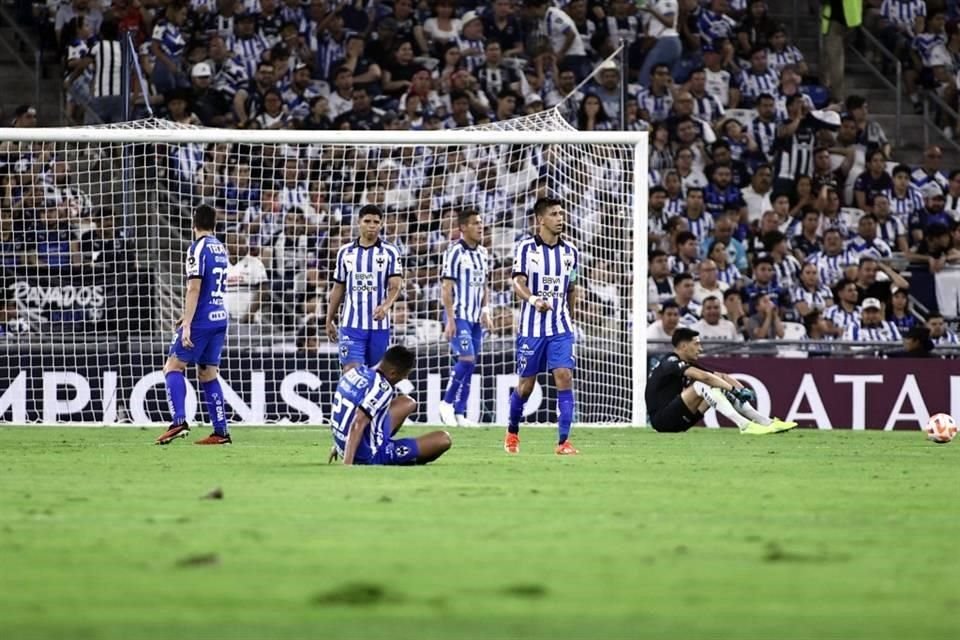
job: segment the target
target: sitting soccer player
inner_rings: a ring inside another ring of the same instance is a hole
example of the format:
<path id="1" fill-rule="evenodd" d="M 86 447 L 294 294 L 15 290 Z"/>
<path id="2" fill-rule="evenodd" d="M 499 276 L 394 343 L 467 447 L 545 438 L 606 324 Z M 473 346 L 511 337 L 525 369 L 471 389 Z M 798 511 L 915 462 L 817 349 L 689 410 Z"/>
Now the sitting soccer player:
<path id="1" fill-rule="evenodd" d="M 798 424 L 764 416 L 749 404 L 755 397 L 755 393 L 730 376 L 710 371 L 696 364 L 702 352 L 699 333 L 687 328 L 678 328 L 672 336 L 673 352 L 660 361 L 649 377 L 645 394 L 648 412 L 653 428 L 659 432 L 685 432 L 702 418 L 704 412 L 712 407 L 729 419 L 745 434 L 765 434 L 782 432 L 794 428 Z"/>
<path id="2" fill-rule="evenodd" d="M 344 464 L 387 465 L 405 465 L 426 464 L 437 459 L 452 446 L 448 432 L 435 431 L 416 438 L 393 439 L 403 422 L 416 408 L 416 400 L 406 395 L 397 395 L 395 385 L 406 377 L 413 368 L 415 358 L 413 352 L 402 346 L 389 347 L 376 369 L 361 364 L 346 371 L 338 384 L 334 398 L 332 415 L 334 447 L 330 461 L 341 455 Z"/>

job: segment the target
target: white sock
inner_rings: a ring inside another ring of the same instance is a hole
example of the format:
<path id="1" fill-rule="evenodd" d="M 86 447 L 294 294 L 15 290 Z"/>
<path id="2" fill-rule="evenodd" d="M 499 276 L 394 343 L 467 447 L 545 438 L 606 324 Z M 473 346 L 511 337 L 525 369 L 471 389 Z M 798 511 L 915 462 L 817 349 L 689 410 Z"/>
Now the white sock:
<path id="1" fill-rule="evenodd" d="M 748 418 L 752 421 L 767 426 L 773 423 L 772 418 L 762 415 L 748 403 L 744 403 L 737 401 L 732 404 L 737 411 Z"/>
<path id="2" fill-rule="evenodd" d="M 713 408 L 730 420 L 739 428 L 743 430 L 750 421 L 738 412 L 726 397 L 722 389 L 709 386 L 700 382 L 696 382 L 694 386 L 698 394 L 702 398 Z"/>

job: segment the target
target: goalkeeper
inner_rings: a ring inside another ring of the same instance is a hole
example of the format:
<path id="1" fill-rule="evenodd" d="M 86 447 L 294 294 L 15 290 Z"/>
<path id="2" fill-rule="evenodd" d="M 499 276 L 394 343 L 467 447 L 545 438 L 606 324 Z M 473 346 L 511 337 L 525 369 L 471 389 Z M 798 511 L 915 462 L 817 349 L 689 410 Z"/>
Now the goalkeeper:
<path id="1" fill-rule="evenodd" d="M 702 349 L 698 331 L 679 327 L 672 336 L 674 351 L 659 362 L 648 378 L 645 397 L 653 428 L 659 432 L 685 432 L 699 421 L 706 410 L 712 407 L 735 424 L 743 434 L 770 434 L 789 430 L 797 426 L 797 422 L 787 422 L 761 415 L 750 403 L 755 400 L 755 393 L 730 376 L 710 371 L 697 365 Z"/>

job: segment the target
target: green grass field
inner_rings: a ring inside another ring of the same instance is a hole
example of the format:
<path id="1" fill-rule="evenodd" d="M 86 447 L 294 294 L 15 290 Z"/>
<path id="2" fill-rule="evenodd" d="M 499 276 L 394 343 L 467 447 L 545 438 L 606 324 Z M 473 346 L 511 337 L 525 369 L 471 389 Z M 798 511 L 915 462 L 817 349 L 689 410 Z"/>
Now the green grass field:
<path id="1" fill-rule="evenodd" d="M 422 468 L 348 468 L 325 465 L 329 436 L 318 429 L 236 429 L 234 447 L 206 448 L 179 441 L 166 448 L 151 445 L 159 430 L 32 428 L 0 428 L 0 638 L 178 638 L 403 638 L 436 639 L 479 638 L 957 638 L 960 633 L 960 556 L 958 552 L 960 443 L 938 447 L 914 433 L 793 432 L 773 437 L 744 437 L 731 430 L 701 430 L 678 436 L 657 435 L 647 430 L 579 429 L 574 440 L 584 455 L 564 459 L 552 455 L 553 430 L 525 430 L 521 457 L 508 458 L 501 450 L 501 430 L 456 430 L 453 450 L 437 464 Z M 223 499 L 203 498 L 219 486 Z"/>

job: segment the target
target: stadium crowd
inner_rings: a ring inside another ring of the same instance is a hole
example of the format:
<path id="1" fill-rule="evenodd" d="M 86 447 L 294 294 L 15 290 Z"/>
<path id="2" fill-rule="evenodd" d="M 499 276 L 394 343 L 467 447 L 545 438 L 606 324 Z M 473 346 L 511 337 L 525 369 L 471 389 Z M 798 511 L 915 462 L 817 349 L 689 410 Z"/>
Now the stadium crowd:
<path id="1" fill-rule="evenodd" d="M 960 259 L 960 171 L 942 167 L 942 150 L 929 145 L 919 166 L 904 165 L 862 98 L 823 85 L 762 0 L 547 1 L 194 0 L 168 2 L 74 0 L 48 3 L 40 14 L 41 25 L 62 48 L 70 116 L 77 122 L 116 122 L 120 116 L 120 32 L 132 31 L 145 84 L 131 83 L 137 118 L 153 112 L 180 124 L 263 129 L 441 129 L 494 123 L 553 110 L 581 130 L 650 130 L 649 216 L 649 338 L 667 340 L 677 326 L 695 326 L 710 340 L 798 337 L 898 342 L 925 323 L 933 343 L 958 343 L 944 321 L 960 316 L 960 272 L 950 267 Z M 430 335 L 416 320 L 437 317 L 437 274 L 442 249 L 456 237 L 455 211 L 469 206 L 482 212 L 496 263 L 492 282 L 498 330 L 510 333 L 510 246 L 528 228 L 531 200 L 551 187 L 549 159 L 529 149 L 495 156 L 434 158 L 408 149 L 387 153 L 283 147 L 259 157 L 244 147 L 185 145 L 170 148 L 163 158 L 172 203 L 183 206 L 212 201 L 221 212 L 235 265 L 236 318 L 257 323 L 267 311 L 287 325 L 303 326 L 303 317 L 321 317 L 333 254 L 351 235 L 351 212 L 369 201 L 405 215 L 388 216 L 387 236 L 399 239 L 408 263 L 407 295 L 394 313 L 417 340 Z M 960 55 L 956 6 L 937 11 L 920 0 L 886 0 L 866 8 L 866 23 L 910 65 L 908 96 L 919 106 L 918 86 L 934 89 L 955 101 Z M 24 159 L 4 155 L 3 211 L 14 212 L 3 229 L 35 233 L 33 262 L 77 261 L 76 211 L 83 195 L 70 192 L 69 169 L 55 156 L 39 164 L 32 185 L 22 178 Z M 587 255 L 587 304 L 598 325 L 626 326 L 630 306 L 626 243 L 599 242 L 600 230 L 622 227 L 623 202 L 593 206 L 582 186 L 570 196 L 573 236 Z M 910 270 L 934 273 L 939 310 L 922 317 L 911 309 L 908 280 L 896 270 L 909 262 Z M 621 69 L 611 56 L 621 41 L 627 46 L 626 97 L 621 115 Z M 29 106 L 17 112 L 16 126 L 31 126 Z M 320 335 L 309 323 L 301 332 L 307 341 Z M 948 135 L 959 125 L 944 121 Z"/>

